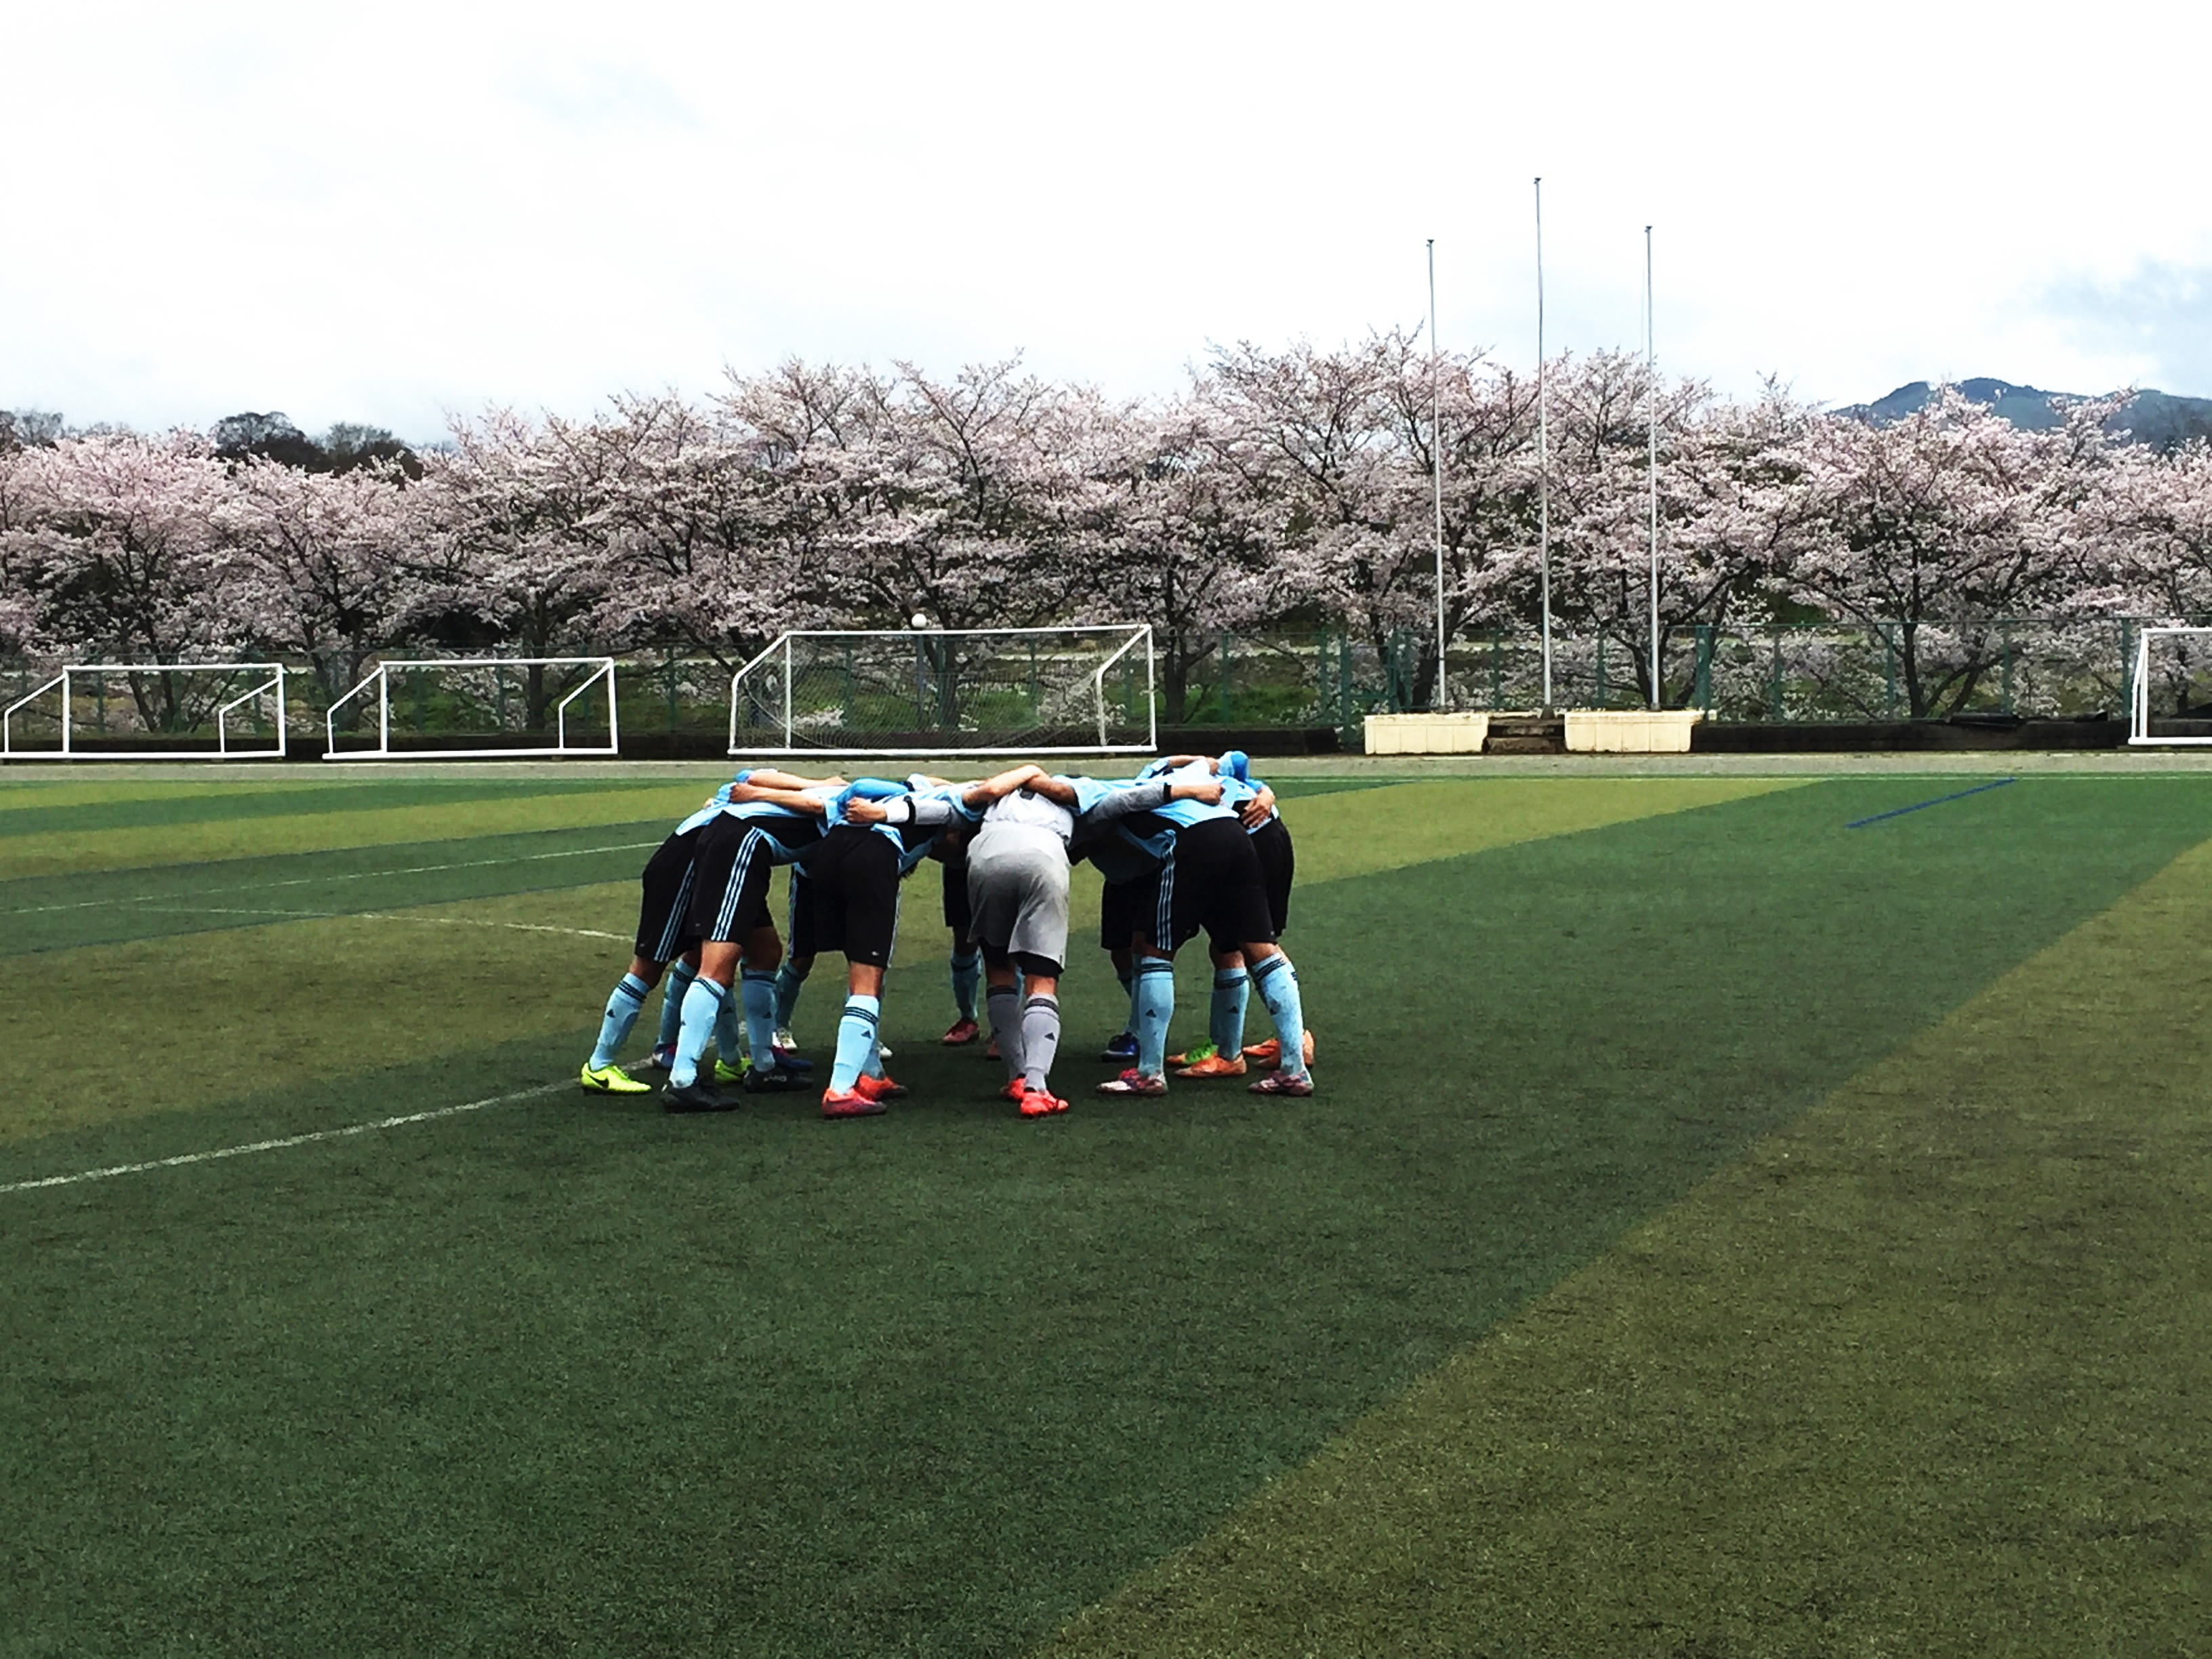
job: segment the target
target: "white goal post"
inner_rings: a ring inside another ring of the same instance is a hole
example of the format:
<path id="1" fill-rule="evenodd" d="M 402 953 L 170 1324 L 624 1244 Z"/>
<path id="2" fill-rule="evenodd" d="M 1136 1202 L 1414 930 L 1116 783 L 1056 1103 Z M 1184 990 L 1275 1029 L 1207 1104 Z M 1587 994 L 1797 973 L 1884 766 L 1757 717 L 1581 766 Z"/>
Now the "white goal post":
<path id="1" fill-rule="evenodd" d="M 1158 736 L 1152 630 L 1147 623 L 965 629 L 792 630 L 739 667 L 731 678 L 728 752 L 733 755 L 884 756 L 1155 753 Z"/>
<path id="2" fill-rule="evenodd" d="M 274 663 L 179 663 L 71 664 L 0 711 L 0 757 L 129 761 L 283 758 L 287 753 L 284 665 Z M 106 746 L 106 690 L 118 678 L 130 695 L 125 706 L 126 729 L 143 740 L 164 729 L 173 734 L 172 745 L 142 748 Z M 29 746 L 38 740 L 26 734 L 42 713 L 40 705 L 56 691 L 57 747 Z M 160 701 L 169 715 L 191 724 L 164 726 L 145 718 L 144 696 L 150 681 L 161 693 Z M 98 709 L 99 725 L 89 748 L 79 726 L 88 702 Z M 196 702 L 179 695 L 178 678 L 194 679 L 205 687 Z M 185 742 L 205 743 L 210 720 L 215 747 L 183 747 Z"/>
<path id="3" fill-rule="evenodd" d="M 485 658 L 381 660 L 361 683 L 331 704 L 325 718 L 325 760 L 519 758 L 537 756 L 616 756 L 620 752 L 615 658 L 609 657 Z M 525 717 L 516 725 L 506 674 L 532 669 L 584 670 L 583 678 L 556 698 L 547 693 L 551 720 L 550 733 Z M 438 702 L 439 722 L 408 719 L 410 704 L 428 708 L 428 697 L 410 691 L 441 676 L 480 676 L 489 672 L 492 692 L 443 693 Z M 349 708 L 363 719 L 373 718 L 374 746 L 342 749 L 341 724 Z M 599 713 L 596 701 L 580 711 L 574 706 L 595 690 L 605 693 L 604 720 L 589 719 L 586 712 Z M 605 742 L 569 741 L 572 726 L 595 736 L 603 727 Z M 481 738 L 511 734 L 517 739 L 485 746 Z M 441 747 L 441 740 L 458 738 L 465 746 Z M 394 694 L 393 677 L 403 677 L 397 697 Z M 394 747 L 395 726 L 403 746 Z"/>
<path id="4" fill-rule="evenodd" d="M 2132 678 L 2130 744 L 2136 746 L 2212 746 L 2212 736 L 2154 735 L 2153 731 L 2153 641 L 2198 640 L 2204 642 L 2203 670 L 2212 671 L 2212 628 L 2172 625 L 2143 628 L 2139 634 Z M 2212 697 L 2212 685 L 2208 685 L 2208 697 Z"/>

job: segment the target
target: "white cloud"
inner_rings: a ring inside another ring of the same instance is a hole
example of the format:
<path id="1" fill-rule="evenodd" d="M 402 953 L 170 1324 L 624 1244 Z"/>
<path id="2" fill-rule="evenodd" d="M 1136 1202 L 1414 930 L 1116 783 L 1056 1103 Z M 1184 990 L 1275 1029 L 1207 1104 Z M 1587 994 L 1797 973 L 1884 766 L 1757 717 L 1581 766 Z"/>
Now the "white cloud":
<path id="1" fill-rule="evenodd" d="M 12 26 L 0 86 L 19 139 L 8 199 L 16 254 L 0 275 L 0 400 L 151 425 L 278 405 L 309 426 L 356 417 L 427 435 L 445 410 L 501 401 L 580 410 L 620 387 L 710 386 L 726 361 L 907 356 L 939 367 L 1023 350 L 1037 368 L 1134 392 L 1167 388 L 1212 340 L 1336 339 L 1423 314 L 1422 239 L 1436 236 L 1445 337 L 1532 352 L 1530 178 L 1545 174 L 1553 340 L 1564 348 L 1635 343 L 1641 331 L 1642 225 L 1656 223 L 1662 360 L 1741 392 L 1771 369 L 1819 398 L 1855 402 L 1906 380 L 1982 373 L 2088 391 L 2153 374 L 2179 391 L 2212 391 L 2201 311 L 2131 295 L 2134 276 L 2212 263 L 2212 205 L 2191 177 L 2198 12 L 2161 0 L 2094 29 L 1991 4 L 1876 3 L 1811 12 L 1724 3 L 1555 9 L 1136 3 L 1086 11 L 956 0 L 931 8 L 855 0 L 843 6 L 391 6 L 367 15 L 251 3 L 210 15 L 147 4 L 55 8 Z M 2115 324 L 2081 295 L 2116 295 Z"/>

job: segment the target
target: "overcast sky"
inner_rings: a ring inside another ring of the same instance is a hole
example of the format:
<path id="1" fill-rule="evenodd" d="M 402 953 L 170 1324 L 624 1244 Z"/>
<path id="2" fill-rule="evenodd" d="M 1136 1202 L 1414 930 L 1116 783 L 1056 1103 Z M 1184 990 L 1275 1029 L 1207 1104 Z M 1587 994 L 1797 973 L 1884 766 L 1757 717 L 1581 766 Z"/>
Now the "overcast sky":
<path id="1" fill-rule="evenodd" d="M 0 270 L 0 404 L 152 428 L 280 408 L 308 428 L 362 419 L 420 440 L 491 402 L 584 414 L 620 389 L 711 388 L 725 365 L 903 357 L 939 370 L 1020 352 L 1035 370 L 1133 395 L 1170 391 L 1215 342 L 1333 343 L 1425 315 L 1425 238 L 1435 237 L 1443 339 L 1525 365 L 1534 355 L 1532 178 L 1544 175 L 1550 343 L 1574 350 L 1641 342 L 1644 224 L 1654 223 L 1662 366 L 1741 393 L 1772 371 L 1817 401 L 1857 402 L 1910 380 L 1988 374 L 2084 392 L 2132 383 L 2212 395 L 2212 191 L 2205 187 L 2201 94 L 2212 8 L 2157 0 L 2111 14 L 1981 3 L 1448 5 L 1169 3 L 723 4 L 149 5 L 11 6 L 0 67 L 10 134 Z"/>

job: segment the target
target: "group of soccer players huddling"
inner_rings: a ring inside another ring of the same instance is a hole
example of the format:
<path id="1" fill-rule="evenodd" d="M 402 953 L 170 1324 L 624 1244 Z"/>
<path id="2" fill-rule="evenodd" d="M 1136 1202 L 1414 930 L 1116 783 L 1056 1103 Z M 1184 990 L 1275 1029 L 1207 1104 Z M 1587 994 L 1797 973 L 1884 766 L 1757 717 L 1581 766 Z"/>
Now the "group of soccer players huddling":
<path id="1" fill-rule="evenodd" d="M 918 775 L 902 780 L 811 778 L 769 768 L 744 769 L 674 830 L 646 865 L 634 959 L 607 1003 L 599 1041 L 580 1076 L 585 1089 L 622 1095 L 651 1091 L 616 1061 L 653 988 L 665 980 L 659 1038 L 647 1063 L 667 1072 L 661 1098 L 668 1112 L 727 1111 L 737 1104 L 720 1085 L 757 1094 L 809 1088 L 813 1063 L 796 1052 L 790 1020 L 817 954 L 830 951 L 847 960 L 847 994 L 821 1109 L 826 1118 L 874 1116 L 908 1091 L 885 1072 L 878 1023 L 896 930 L 901 884 L 926 858 L 941 861 L 957 1019 L 942 1040 L 956 1046 L 981 1038 L 975 993 L 982 983 L 993 1048 L 1007 1069 L 1004 1093 L 1026 1118 L 1066 1111 L 1050 1081 L 1061 1031 L 1058 988 L 1068 956 L 1070 865 L 1088 857 L 1105 879 L 1100 938 L 1131 1000 L 1128 1022 L 1103 1057 L 1129 1063 L 1097 1091 L 1106 1096 L 1162 1096 L 1170 1064 L 1186 1077 L 1243 1076 L 1249 1055 L 1273 1066 L 1249 1087 L 1261 1095 L 1310 1095 L 1310 1054 L 1294 968 L 1277 943 L 1285 925 L 1295 859 L 1272 791 L 1250 776 L 1247 757 L 1233 750 L 1218 757 L 1178 756 L 1152 763 L 1134 779 L 1110 782 L 1025 765 L 966 784 Z M 1215 967 L 1207 1044 L 1168 1057 L 1176 951 L 1204 932 Z M 791 866 L 787 948 L 769 913 L 769 876 L 775 865 Z M 1244 1015 L 1254 988 L 1272 1018 L 1274 1039 L 1243 1048 Z"/>

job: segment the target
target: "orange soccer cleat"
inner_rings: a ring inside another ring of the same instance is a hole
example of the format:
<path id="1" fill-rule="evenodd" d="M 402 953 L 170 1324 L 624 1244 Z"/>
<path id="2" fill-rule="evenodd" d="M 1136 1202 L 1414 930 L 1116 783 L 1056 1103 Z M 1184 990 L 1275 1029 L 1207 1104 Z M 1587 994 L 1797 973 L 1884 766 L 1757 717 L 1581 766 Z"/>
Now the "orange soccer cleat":
<path id="1" fill-rule="evenodd" d="M 909 1092 L 906 1086 L 896 1082 L 887 1075 L 872 1076 L 865 1073 L 856 1079 L 855 1091 L 872 1100 L 882 1102 L 904 1098 Z"/>
<path id="2" fill-rule="evenodd" d="M 833 1119 L 881 1115 L 887 1109 L 884 1103 L 856 1091 L 841 1094 L 834 1091 L 824 1091 L 821 1108 L 823 1117 Z"/>
<path id="3" fill-rule="evenodd" d="M 1022 1117 L 1031 1118 L 1057 1114 L 1068 1110 L 1069 1103 L 1066 1099 L 1051 1094 L 1048 1090 L 1033 1090 L 1024 1087 L 1018 1097 L 1018 1106 Z"/>
<path id="4" fill-rule="evenodd" d="M 1243 1076 L 1248 1071 L 1246 1061 L 1241 1057 L 1224 1056 L 1217 1050 L 1177 1069 L 1176 1075 L 1185 1078 L 1200 1079 Z"/>
<path id="5" fill-rule="evenodd" d="M 1279 1061 L 1280 1054 L 1279 1039 L 1271 1038 L 1261 1043 L 1246 1046 L 1242 1052 L 1247 1059 L 1261 1061 L 1271 1066 Z M 1316 1053 L 1314 1033 L 1309 1029 L 1304 1033 L 1302 1047 L 1306 1063 L 1310 1066 Z"/>

